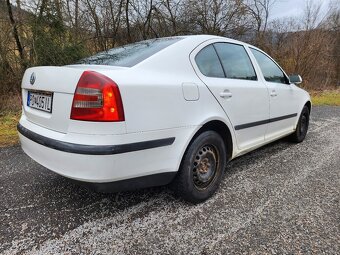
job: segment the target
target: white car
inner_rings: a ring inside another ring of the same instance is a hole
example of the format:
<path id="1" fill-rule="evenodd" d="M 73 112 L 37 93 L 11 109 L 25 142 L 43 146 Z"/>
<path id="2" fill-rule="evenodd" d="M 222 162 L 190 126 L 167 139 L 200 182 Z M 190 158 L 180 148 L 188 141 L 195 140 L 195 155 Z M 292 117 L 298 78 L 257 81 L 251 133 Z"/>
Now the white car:
<path id="1" fill-rule="evenodd" d="M 311 101 L 308 93 L 295 85 L 302 81 L 299 75 L 288 77 L 276 62 L 260 49 L 242 42 L 210 35 L 198 35 L 163 38 L 144 41 L 109 50 L 83 60 L 79 64 L 59 67 L 46 66 L 29 68 L 25 72 L 22 83 L 23 111 L 18 127 L 22 149 L 33 159 L 47 168 L 61 175 L 89 184 L 99 191 L 108 192 L 169 184 L 186 200 L 196 203 L 209 198 L 217 189 L 228 161 L 268 143 L 289 135 L 294 142 L 301 142 L 306 136 L 311 108 Z"/>

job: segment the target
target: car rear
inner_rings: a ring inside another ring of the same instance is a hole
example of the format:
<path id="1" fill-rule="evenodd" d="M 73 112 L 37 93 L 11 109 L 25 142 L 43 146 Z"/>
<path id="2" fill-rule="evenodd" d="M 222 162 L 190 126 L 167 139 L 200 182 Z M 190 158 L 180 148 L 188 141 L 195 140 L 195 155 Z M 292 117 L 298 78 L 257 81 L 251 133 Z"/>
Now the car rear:
<path id="1" fill-rule="evenodd" d="M 33 159 L 50 170 L 67 177 L 77 180 L 94 183 L 106 183 L 149 175 L 173 172 L 177 163 L 169 154 L 168 146 L 174 143 L 175 138 L 168 130 L 139 133 L 127 133 L 124 111 L 124 98 L 121 97 L 119 85 L 100 68 L 96 68 L 62 67 L 35 67 L 27 70 L 24 75 L 22 83 L 23 113 L 18 126 L 19 136 L 23 150 Z M 112 77 L 117 77 L 128 69 L 118 68 L 109 72 Z M 167 177 L 167 181 L 158 180 L 159 186 L 172 179 Z M 154 160 L 156 155 L 163 160 Z"/>

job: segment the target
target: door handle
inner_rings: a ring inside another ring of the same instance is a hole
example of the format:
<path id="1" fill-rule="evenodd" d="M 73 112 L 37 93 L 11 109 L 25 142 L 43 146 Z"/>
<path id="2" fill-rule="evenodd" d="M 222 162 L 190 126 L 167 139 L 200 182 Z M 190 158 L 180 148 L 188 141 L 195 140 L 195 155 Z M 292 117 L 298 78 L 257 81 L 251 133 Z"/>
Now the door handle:
<path id="1" fill-rule="evenodd" d="M 272 90 L 270 94 L 270 96 L 275 97 L 277 96 L 277 94 L 275 90 Z"/>
<path id="2" fill-rule="evenodd" d="M 219 94 L 221 96 L 219 97 L 226 98 L 231 98 L 232 97 L 232 93 L 230 91 L 226 90 L 224 91 Z"/>

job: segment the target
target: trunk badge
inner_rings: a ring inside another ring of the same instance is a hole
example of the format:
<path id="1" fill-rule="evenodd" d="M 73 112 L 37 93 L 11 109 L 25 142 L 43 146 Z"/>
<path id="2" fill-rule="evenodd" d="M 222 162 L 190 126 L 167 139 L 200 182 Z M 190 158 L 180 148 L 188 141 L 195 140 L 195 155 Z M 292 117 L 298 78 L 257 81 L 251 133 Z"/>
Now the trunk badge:
<path id="1" fill-rule="evenodd" d="M 35 73 L 33 72 L 30 77 L 30 84 L 33 85 L 35 83 L 36 77 Z"/>

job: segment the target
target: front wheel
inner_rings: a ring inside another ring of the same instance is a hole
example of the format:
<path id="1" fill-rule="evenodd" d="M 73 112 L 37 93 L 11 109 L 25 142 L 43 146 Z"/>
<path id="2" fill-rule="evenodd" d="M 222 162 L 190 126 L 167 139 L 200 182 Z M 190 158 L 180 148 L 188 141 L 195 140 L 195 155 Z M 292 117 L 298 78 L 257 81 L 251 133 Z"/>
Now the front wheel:
<path id="1" fill-rule="evenodd" d="M 214 131 L 205 131 L 197 136 L 189 146 L 186 151 L 182 160 L 179 171 L 172 184 L 172 187 L 176 194 L 182 197 L 187 201 L 194 203 L 198 203 L 207 199 L 213 195 L 219 186 L 226 166 L 227 159 L 226 147 L 222 138 L 219 134 Z"/>
<path id="2" fill-rule="evenodd" d="M 298 143 L 302 142 L 305 138 L 308 130 L 309 124 L 309 110 L 307 106 L 304 106 L 299 119 L 295 132 L 290 136 L 290 140 L 294 142 Z"/>

